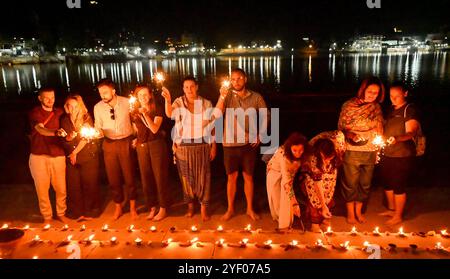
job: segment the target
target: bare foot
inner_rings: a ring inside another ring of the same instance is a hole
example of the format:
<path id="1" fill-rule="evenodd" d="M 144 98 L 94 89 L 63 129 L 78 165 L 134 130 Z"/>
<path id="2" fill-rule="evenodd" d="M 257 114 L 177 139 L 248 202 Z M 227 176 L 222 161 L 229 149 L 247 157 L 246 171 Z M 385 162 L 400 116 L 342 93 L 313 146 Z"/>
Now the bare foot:
<path id="1" fill-rule="evenodd" d="M 202 212 L 201 216 L 202 214 L 202 221 L 205 222 L 210 220 L 210 216 L 208 214 L 204 213 L 204 215 Z"/>
<path id="2" fill-rule="evenodd" d="M 185 217 L 190 218 L 192 218 L 194 215 L 194 207 L 193 203 L 188 203 L 188 209 L 186 215 L 185 213 Z"/>
<path id="3" fill-rule="evenodd" d="M 123 214 L 121 206 L 116 206 L 115 211 L 113 216 L 113 220 L 115 220 L 119 219 L 122 214 Z"/>
<path id="4" fill-rule="evenodd" d="M 312 232 L 317 233 L 322 233 L 322 231 L 319 224 L 312 224 L 311 229 Z"/>
<path id="5" fill-rule="evenodd" d="M 247 211 L 247 214 L 251 219 L 255 221 L 260 219 L 260 217 L 253 211 Z"/>
<path id="6" fill-rule="evenodd" d="M 402 218 L 398 217 L 393 217 L 387 221 L 386 224 L 387 225 L 391 226 L 394 225 L 401 223 L 402 223 L 403 219 L 402 221 Z"/>
<path id="7" fill-rule="evenodd" d="M 52 221 L 52 219 L 50 218 L 48 219 L 44 219 L 44 226 L 51 225 Z"/>
<path id="8" fill-rule="evenodd" d="M 210 217 L 207 212 L 207 207 L 202 205 L 201 208 L 201 213 L 202 221 L 205 222 L 211 219 L 210 218 Z"/>
<path id="9" fill-rule="evenodd" d="M 361 224 L 366 222 L 366 219 L 364 215 L 359 215 L 361 216 L 356 216 L 358 222 L 361 223 Z"/>
<path id="10" fill-rule="evenodd" d="M 70 223 L 70 219 L 66 218 L 68 217 L 63 216 L 59 216 L 58 215 L 57 220 L 65 224 L 69 224 Z"/>
<path id="11" fill-rule="evenodd" d="M 356 224 L 358 221 L 354 218 L 348 218 L 347 216 L 347 223 L 350 224 Z"/>
<path id="12" fill-rule="evenodd" d="M 130 215 L 132 220 L 137 220 L 138 218 L 138 212 L 137 214 L 136 210 L 130 210 Z"/>
<path id="13" fill-rule="evenodd" d="M 226 221 L 227 221 L 233 217 L 234 213 L 234 211 L 230 210 L 228 210 L 221 218 L 221 220 Z"/>
<path id="14" fill-rule="evenodd" d="M 166 209 L 164 208 L 160 208 L 160 209 L 158 213 L 153 219 L 155 221 L 160 221 L 167 217 Z"/>
<path id="15" fill-rule="evenodd" d="M 151 220 L 155 217 L 156 211 L 156 207 L 152 207 L 149 213 L 146 218 L 147 220 Z"/>
<path id="16" fill-rule="evenodd" d="M 392 217 L 394 216 L 395 212 L 394 210 L 388 210 L 386 211 L 385 211 L 381 213 L 378 214 L 379 216 Z"/>

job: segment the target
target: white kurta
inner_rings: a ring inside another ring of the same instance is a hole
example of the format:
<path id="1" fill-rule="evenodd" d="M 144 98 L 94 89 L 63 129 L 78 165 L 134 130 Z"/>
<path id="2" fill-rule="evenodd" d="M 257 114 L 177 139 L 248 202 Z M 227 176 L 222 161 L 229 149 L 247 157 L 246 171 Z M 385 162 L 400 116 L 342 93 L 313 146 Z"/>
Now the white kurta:
<path id="1" fill-rule="evenodd" d="M 278 226 L 280 229 L 289 228 L 293 222 L 293 211 L 290 200 L 294 196 L 293 185 L 293 181 L 296 173 L 300 167 L 300 162 L 296 161 L 292 162 L 285 157 L 283 147 L 279 147 L 267 165 L 267 175 L 266 182 L 269 205 L 271 214 L 273 219 L 278 221 Z"/>

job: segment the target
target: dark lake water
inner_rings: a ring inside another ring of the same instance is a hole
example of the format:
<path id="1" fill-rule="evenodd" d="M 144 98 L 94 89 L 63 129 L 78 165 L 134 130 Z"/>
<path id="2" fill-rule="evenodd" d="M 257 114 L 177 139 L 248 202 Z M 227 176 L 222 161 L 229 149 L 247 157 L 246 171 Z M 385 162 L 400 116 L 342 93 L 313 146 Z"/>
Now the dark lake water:
<path id="1" fill-rule="evenodd" d="M 128 95 L 136 83 L 149 82 L 154 74 L 159 71 L 165 72 L 168 78 L 165 84 L 173 93 L 174 97 L 181 95 L 181 79 L 187 75 L 195 75 L 200 83 L 200 93 L 215 103 L 218 97 L 218 90 L 221 80 L 226 77 L 232 68 L 241 66 L 249 75 L 249 88 L 262 93 L 269 106 L 280 108 L 280 133 L 281 141 L 292 131 L 297 130 L 310 137 L 321 131 L 335 129 L 341 105 L 346 100 L 355 95 L 361 80 L 368 75 L 377 75 L 387 84 L 395 80 L 403 80 L 411 89 L 412 100 L 421 108 L 423 115 L 423 125 L 428 137 L 428 148 L 423 165 L 427 167 L 421 181 L 435 185 L 447 185 L 450 178 L 448 167 L 450 148 L 449 118 L 450 102 L 450 54 L 446 52 L 389 55 L 369 54 L 335 55 L 228 57 L 206 58 L 185 58 L 112 63 L 24 65 L 10 66 L 0 66 L 0 122 L 2 129 L 0 137 L 0 183 L 27 183 L 31 181 L 27 165 L 28 145 L 25 135 L 27 129 L 26 112 L 37 103 L 36 92 L 41 86 L 51 86 L 57 89 L 57 105 L 61 105 L 67 92 L 77 92 L 84 96 L 89 109 L 100 99 L 94 89 L 95 82 L 104 77 L 110 77 L 117 83 L 119 94 Z M 171 121 L 165 121 L 166 129 L 170 129 Z M 384 107 L 390 105 L 387 97 Z"/>
<path id="2" fill-rule="evenodd" d="M 331 93 L 345 92 L 356 87 L 361 79 L 368 75 L 377 75 L 387 82 L 395 80 L 402 80 L 415 89 L 419 89 L 423 86 L 432 86 L 438 88 L 450 88 L 450 59 L 448 52 L 437 52 L 427 54 L 420 53 L 391 55 L 369 54 L 336 55 L 288 56 L 223 57 L 211 58 L 184 58 L 160 60 L 134 61 L 119 63 L 62 64 L 0 66 L 1 71 L 0 82 L 0 95 L 2 101 L 19 96 L 28 96 L 42 86 L 49 86 L 56 87 L 60 92 L 77 91 L 88 95 L 96 82 L 100 79 L 106 77 L 112 78 L 119 86 L 119 91 L 124 94 L 131 90 L 135 83 L 149 81 L 155 72 L 162 71 L 168 74 L 167 87 L 179 90 L 179 82 L 185 75 L 193 75 L 200 80 L 203 93 L 214 97 L 220 79 L 226 76 L 233 67 L 240 67 L 248 72 L 250 85 L 265 94 L 296 94 L 331 91 Z"/>

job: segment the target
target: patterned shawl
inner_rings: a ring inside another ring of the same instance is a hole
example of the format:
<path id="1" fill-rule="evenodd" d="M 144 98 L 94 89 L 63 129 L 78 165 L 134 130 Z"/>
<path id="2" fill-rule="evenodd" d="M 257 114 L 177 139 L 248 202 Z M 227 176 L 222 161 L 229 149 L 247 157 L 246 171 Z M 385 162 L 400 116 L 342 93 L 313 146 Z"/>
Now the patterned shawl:
<path id="1" fill-rule="evenodd" d="M 381 107 L 378 103 L 374 102 L 370 103 L 366 103 L 362 100 L 355 97 L 345 103 L 342 107 L 338 125 L 340 131 L 368 131 L 382 126 L 383 121 L 383 117 Z"/>

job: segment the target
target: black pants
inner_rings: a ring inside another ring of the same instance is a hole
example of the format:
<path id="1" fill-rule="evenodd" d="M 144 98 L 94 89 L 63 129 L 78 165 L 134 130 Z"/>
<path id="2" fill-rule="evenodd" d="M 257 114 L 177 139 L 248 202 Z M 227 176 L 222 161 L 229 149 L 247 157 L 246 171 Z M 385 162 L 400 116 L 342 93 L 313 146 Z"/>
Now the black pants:
<path id="1" fill-rule="evenodd" d="M 125 199 L 124 194 L 124 190 L 128 191 L 128 200 L 136 200 L 136 188 L 134 176 L 134 165 L 132 157 L 133 153 L 131 142 L 132 138 L 125 138 L 127 139 L 115 140 L 104 139 L 103 144 L 105 167 L 112 194 L 113 201 L 116 203 L 122 203 Z M 125 190 L 123 185 L 123 180 L 125 182 Z"/>
<path id="2" fill-rule="evenodd" d="M 386 191 L 394 191 L 394 195 L 401 195 L 406 193 L 406 187 L 410 184 L 411 176 L 414 171 L 414 161 L 415 157 L 398 157 L 400 158 L 392 157 L 383 157 L 381 161 L 381 171 L 382 181 L 384 185 Z"/>
<path id="3" fill-rule="evenodd" d="M 163 139 L 156 140 L 140 144 L 138 144 L 136 148 L 137 152 L 141 179 L 144 195 L 149 209 L 158 205 L 166 209 L 169 205 L 168 196 L 168 179 L 169 157 L 167 146 Z"/>
<path id="4" fill-rule="evenodd" d="M 69 215 L 74 218 L 79 218 L 80 216 L 93 217 L 98 217 L 100 213 L 100 203 L 99 168 L 99 160 L 98 156 L 97 156 L 81 161 L 74 165 L 71 164 L 69 159 L 67 162 L 67 203 Z"/>

